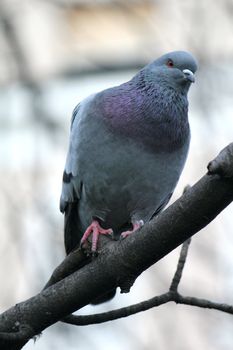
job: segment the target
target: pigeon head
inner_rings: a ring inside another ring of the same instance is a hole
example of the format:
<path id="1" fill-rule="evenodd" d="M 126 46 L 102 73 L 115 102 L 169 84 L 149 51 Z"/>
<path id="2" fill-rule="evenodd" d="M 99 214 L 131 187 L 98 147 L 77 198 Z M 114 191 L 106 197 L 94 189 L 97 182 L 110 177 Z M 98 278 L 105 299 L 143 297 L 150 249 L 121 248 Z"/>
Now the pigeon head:
<path id="1" fill-rule="evenodd" d="M 197 69 L 197 62 L 193 56 L 189 53 L 184 51 L 175 51 L 166 54 L 162 56 L 145 67 L 146 69 L 145 74 L 151 83 L 158 83 L 161 85 L 165 85 L 174 89 L 179 90 L 186 94 L 190 86 L 195 80 L 195 76 L 194 75 Z"/>

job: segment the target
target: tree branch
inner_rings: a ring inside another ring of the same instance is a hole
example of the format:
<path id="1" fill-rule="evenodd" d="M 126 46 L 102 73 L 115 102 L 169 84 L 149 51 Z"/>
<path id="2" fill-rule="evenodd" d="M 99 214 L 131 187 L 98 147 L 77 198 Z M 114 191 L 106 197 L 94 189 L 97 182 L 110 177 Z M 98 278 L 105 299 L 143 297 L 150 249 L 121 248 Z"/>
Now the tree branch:
<path id="1" fill-rule="evenodd" d="M 183 304 L 189 306 L 194 306 L 202 308 L 206 308 L 221 311 L 229 314 L 233 314 L 233 305 L 222 303 L 218 303 L 209 300 L 187 296 L 183 296 L 176 291 L 168 291 L 168 292 L 139 303 L 129 306 L 107 312 L 97 314 L 89 315 L 75 316 L 77 315 L 69 315 L 63 322 L 74 325 L 78 326 L 82 326 L 102 323 L 115 320 L 121 318 L 130 316 L 140 312 L 148 310 L 154 307 L 157 307 L 164 304 L 168 302 L 174 302 L 178 304 Z"/>
<path id="2" fill-rule="evenodd" d="M 170 287 L 169 290 L 173 292 L 177 292 L 178 288 L 182 275 L 188 252 L 188 249 L 191 242 L 191 238 L 190 238 L 184 242 L 182 246 L 178 263 L 177 268 L 175 273 Z"/>
<path id="3" fill-rule="evenodd" d="M 130 316 L 140 312 L 148 310 L 154 307 L 156 307 L 166 303 L 172 300 L 172 293 L 168 292 L 152 298 L 139 303 L 118 309 L 110 311 L 97 314 L 89 315 L 84 315 L 80 316 L 72 315 L 67 316 L 63 322 L 74 325 L 79 326 L 89 325 L 94 324 L 102 323 Z"/>
<path id="4" fill-rule="evenodd" d="M 209 223 L 233 200 L 233 182 L 232 177 L 226 178 L 217 174 L 223 163 L 228 170 L 233 169 L 233 144 L 230 144 L 215 160 L 215 166 L 211 171 L 211 175 L 205 175 L 179 199 L 133 235 L 124 240 L 116 241 L 110 241 L 105 245 L 97 258 L 65 278 L 47 288 L 35 296 L 11 308 L 0 315 L 0 333 L 16 333 L 15 324 L 26 325 L 33 330 L 33 335 L 39 334 L 42 330 L 73 312 L 88 304 L 97 297 L 119 285 L 122 292 L 128 292 L 137 277 L 147 268 L 156 262 Z M 171 295 L 180 295 L 171 291 L 165 298 L 177 302 L 186 301 L 188 297 L 180 297 L 173 300 Z M 13 349 L 21 349 L 20 345 Z M 10 348 L 1 347 L 2 350 Z M 191 302 L 195 303 L 196 299 Z"/>
<path id="5" fill-rule="evenodd" d="M 202 308 L 206 308 L 220 311 L 233 315 L 233 305 L 229 305 L 224 303 L 218 303 L 208 300 L 200 298 L 191 297 L 187 296 L 183 296 L 177 293 L 173 299 L 174 303 L 175 302 L 178 304 L 182 304 L 192 306 L 194 306 Z"/>
<path id="6" fill-rule="evenodd" d="M 91 261 L 90 257 L 85 254 L 83 250 L 79 248 L 74 251 L 70 253 L 54 271 L 48 282 L 46 284 L 43 289 L 44 290 L 58 282 L 71 274 L 81 268 L 89 262 Z"/>

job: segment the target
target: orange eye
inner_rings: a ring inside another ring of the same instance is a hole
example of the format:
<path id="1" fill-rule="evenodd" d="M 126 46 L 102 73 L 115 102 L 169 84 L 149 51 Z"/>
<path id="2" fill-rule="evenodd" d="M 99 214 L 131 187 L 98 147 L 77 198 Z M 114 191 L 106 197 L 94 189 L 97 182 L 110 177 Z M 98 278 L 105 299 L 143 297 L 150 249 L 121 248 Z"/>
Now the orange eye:
<path id="1" fill-rule="evenodd" d="M 174 62 L 170 59 L 169 58 L 166 64 L 168 67 L 173 67 L 174 66 Z"/>

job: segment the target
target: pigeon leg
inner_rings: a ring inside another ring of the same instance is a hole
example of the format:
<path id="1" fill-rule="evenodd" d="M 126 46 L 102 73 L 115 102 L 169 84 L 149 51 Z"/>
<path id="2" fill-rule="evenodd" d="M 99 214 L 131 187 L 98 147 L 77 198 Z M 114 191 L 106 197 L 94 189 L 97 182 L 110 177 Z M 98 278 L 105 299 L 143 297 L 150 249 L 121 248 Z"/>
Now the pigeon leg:
<path id="1" fill-rule="evenodd" d="M 102 228 L 97 220 L 93 220 L 93 222 L 88 227 L 84 233 L 82 238 L 81 241 L 81 245 L 85 242 L 90 235 L 93 234 L 92 239 L 92 247 L 91 249 L 93 253 L 95 253 L 97 249 L 98 238 L 100 234 L 112 234 L 112 229 L 104 229 Z"/>
<path id="2" fill-rule="evenodd" d="M 133 228 L 134 229 L 126 231 L 121 233 L 121 237 L 124 238 L 125 238 L 130 235 L 136 231 L 144 225 L 144 221 L 142 220 L 137 220 L 139 221 L 135 221 L 133 224 L 132 222 Z"/>

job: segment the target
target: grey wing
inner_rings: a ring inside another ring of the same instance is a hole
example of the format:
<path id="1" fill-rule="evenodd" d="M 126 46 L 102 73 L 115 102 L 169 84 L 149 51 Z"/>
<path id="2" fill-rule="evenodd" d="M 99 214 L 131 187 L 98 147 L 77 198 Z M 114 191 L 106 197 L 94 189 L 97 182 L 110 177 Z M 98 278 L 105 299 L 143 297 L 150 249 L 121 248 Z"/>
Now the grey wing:
<path id="1" fill-rule="evenodd" d="M 96 95 L 94 94 L 85 99 L 76 106 L 72 114 L 70 136 L 69 147 L 67 155 L 65 167 L 63 175 L 62 190 L 60 200 L 60 211 L 64 213 L 67 203 L 71 203 L 80 199 L 82 185 L 80 177 L 79 178 L 80 169 L 78 169 L 79 165 L 80 151 L 79 149 L 80 145 L 80 141 L 83 136 L 81 133 L 81 128 L 80 126 L 85 119 L 88 114 L 88 110 L 92 103 Z"/>
<path id="2" fill-rule="evenodd" d="M 81 181 L 79 180 L 77 172 L 77 163 L 78 151 L 73 145 L 72 138 L 78 136 L 78 124 L 77 122 L 79 117 L 80 109 L 81 104 L 78 104 L 75 108 L 72 114 L 71 125 L 71 130 L 69 147 L 66 160 L 65 168 L 63 173 L 62 186 L 62 190 L 60 200 L 60 209 L 62 213 L 66 210 L 67 203 L 71 203 L 77 200 L 80 196 Z"/>
<path id="3" fill-rule="evenodd" d="M 79 201 L 81 194 L 81 181 L 79 177 L 78 170 L 78 166 L 79 152 L 77 140 L 78 140 L 80 136 L 79 123 L 84 111 L 85 114 L 85 110 L 86 100 L 77 105 L 74 110 L 72 114 L 70 136 L 69 147 L 66 160 L 65 168 L 63 173 L 62 190 L 60 200 L 60 209 L 63 214 L 64 212 L 64 240 L 66 252 L 68 254 L 78 246 L 83 233 L 80 227 L 79 210 Z"/>
<path id="4" fill-rule="evenodd" d="M 62 189 L 60 200 L 60 209 L 63 214 L 64 212 L 64 232 L 65 248 L 67 254 L 73 250 L 78 246 L 83 233 L 79 215 L 79 205 L 82 189 L 82 182 L 80 178 L 79 160 L 80 156 L 80 150 L 79 148 L 81 136 L 81 130 L 80 125 L 86 117 L 90 103 L 95 95 L 91 95 L 76 106 L 73 112 L 71 122 L 70 139 L 64 172 L 63 174 Z"/>

